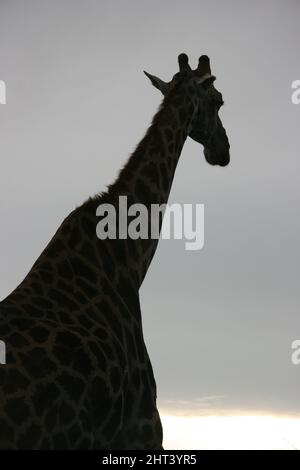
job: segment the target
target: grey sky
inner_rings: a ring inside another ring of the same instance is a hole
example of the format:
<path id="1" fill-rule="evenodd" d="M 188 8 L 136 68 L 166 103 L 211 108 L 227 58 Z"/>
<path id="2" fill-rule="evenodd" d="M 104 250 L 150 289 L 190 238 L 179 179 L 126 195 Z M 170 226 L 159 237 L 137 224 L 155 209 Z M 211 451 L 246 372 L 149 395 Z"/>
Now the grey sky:
<path id="1" fill-rule="evenodd" d="M 168 80 L 177 70 L 177 54 L 187 52 L 194 67 L 200 54 L 208 54 L 226 103 L 221 115 L 231 142 L 231 165 L 226 168 L 213 168 L 205 162 L 200 145 L 189 140 L 184 147 L 169 202 L 205 203 L 205 248 L 198 252 L 185 252 L 183 242 L 162 241 L 141 291 L 145 335 L 157 380 L 161 407 L 188 408 L 199 410 L 253 410 L 299 414 L 300 367 L 291 365 L 291 342 L 300 337 L 299 294 L 299 225 L 298 207 L 300 192 L 299 133 L 300 106 L 291 104 L 291 82 L 300 78 L 300 64 L 298 55 L 300 3 L 296 1 L 233 1 L 192 0 L 185 2 L 174 0 L 157 1 L 27 0 L 0 0 L 0 78 L 7 84 L 7 105 L 0 105 L 0 139 L 1 143 L 0 204 L 0 297 L 4 298 L 20 282 L 68 212 L 111 182 L 145 132 L 161 100 L 159 93 L 151 87 L 142 73 L 143 68 Z"/>

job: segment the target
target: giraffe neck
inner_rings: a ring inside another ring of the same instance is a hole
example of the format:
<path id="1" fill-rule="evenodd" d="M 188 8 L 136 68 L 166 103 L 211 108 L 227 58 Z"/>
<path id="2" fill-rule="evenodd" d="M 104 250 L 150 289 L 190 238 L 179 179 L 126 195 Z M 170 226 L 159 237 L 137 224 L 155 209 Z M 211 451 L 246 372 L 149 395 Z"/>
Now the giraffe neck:
<path id="1" fill-rule="evenodd" d="M 127 196 L 128 205 L 139 203 L 150 209 L 150 204 L 167 204 L 177 164 L 184 144 L 189 132 L 193 118 L 199 105 L 195 86 L 191 84 L 178 83 L 170 93 L 163 101 L 146 134 L 133 153 L 114 184 L 109 187 L 108 197 L 113 198 L 123 195 Z M 129 238 L 125 241 L 127 256 L 127 267 L 134 270 L 137 288 L 141 285 L 150 264 L 158 243 L 158 239 L 141 239 L 133 240 Z"/>
<path id="2" fill-rule="evenodd" d="M 98 289 L 104 287 L 99 285 L 99 279 L 104 277 L 108 280 L 107 288 L 114 288 L 134 311 L 139 311 L 139 305 L 131 306 L 132 302 L 136 303 L 136 294 L 145 276 L 157 247 L 158 239 L 133 239 L 129 237 L 125 239 L 111 239 L 99 240 L 96 234 L 96 230 L 99 220 L 96 216 L 97 210 L 102 204 L 109 204 L 115 207 L 117 217 L 120 196 L 127 196 L 128 207 L 137 203 L 142 204 L 148 208 L 153 204 L 161 205 L 167 203 L 177 164 L 184 144 L 199 106 L 196 88 L 196 84 L 180 82 L 168 93 L 145 136 L 139 144 L 120 173 L 116 181 L 108 188 L 107 192 L 90 199 L 70 215 L 62 225 L 57 236 L 70 255 L 80 257 L 80 267 L 73 267 L 75 274 L 85 272 L 89 279 Z M 118 226 L 120 222 L 118 216 L 116 221 Z"/>

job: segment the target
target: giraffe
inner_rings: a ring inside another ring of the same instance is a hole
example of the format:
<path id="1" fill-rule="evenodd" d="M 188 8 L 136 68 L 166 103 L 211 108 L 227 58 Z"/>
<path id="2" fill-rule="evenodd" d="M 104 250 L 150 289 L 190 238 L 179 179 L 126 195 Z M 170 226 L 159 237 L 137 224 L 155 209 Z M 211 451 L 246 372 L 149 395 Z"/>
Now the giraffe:
<path id="1" fill-rule="evenodd" d="M 186 53 L 178 56 L 179 70 L 168 83 L 146 72 L 153 85 L 163 94 L 163 101 L 149 128 L 115 181 L 106 191 L 88 199 L 65 219 L 24 280 L 11 294 L 0 303 L 0 339 L 5 343 L 7 350 L 6 364 L 0 365 L 0 449 L 162 449 L 163 432 L 156 401 L 157 397 L 156 383 L 143 336 L 139 291 L 157 246 L 158 239 L 100 239 L 96 236 L 97 208 L 101 202 L 117 205 L 119 195 L 127 195 L 129 203 L 162 204 L 167 202 L 177 163 L 187 136 L 204 145 L 205 158 L 209 164 L 224 166 L 229 163 L 229 142 L 218 112 L 223 103 L 222 95 L 213 85 L 215 78 L 211 73 L 209 57 L 202 55 L 195 70 L 191 70 Z"/>

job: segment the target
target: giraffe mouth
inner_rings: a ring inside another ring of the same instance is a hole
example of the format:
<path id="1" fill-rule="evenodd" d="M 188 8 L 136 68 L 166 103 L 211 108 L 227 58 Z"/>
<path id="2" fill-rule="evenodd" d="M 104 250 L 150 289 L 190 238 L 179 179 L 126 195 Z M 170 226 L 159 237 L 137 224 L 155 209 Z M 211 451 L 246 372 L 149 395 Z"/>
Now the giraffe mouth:
<path id="1" fill-rule="evenodd" d="M 215 154 L 207 148 L 204 148 L 204 154 L 206 161 L 210 164 L 215 166 L 216 165 L 223 167 L 228 165 L 230 161 L 230 158 L 229 147 L 228 150 L 224 151 L 217 155 Z"/>

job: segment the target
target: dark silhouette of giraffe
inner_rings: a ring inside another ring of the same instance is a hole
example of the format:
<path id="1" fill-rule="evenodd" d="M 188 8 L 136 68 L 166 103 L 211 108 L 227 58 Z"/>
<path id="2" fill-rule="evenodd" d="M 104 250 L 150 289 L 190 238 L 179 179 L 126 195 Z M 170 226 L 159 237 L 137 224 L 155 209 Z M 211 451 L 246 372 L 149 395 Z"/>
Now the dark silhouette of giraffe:
<path id="1" fill-rule="evenodd" d="M 116 180 L 106 192 L 88 200 L 65 219 L 22 283 L 0 304 L 0 339 L 5 342 L 7 350 L 6 364 L 0 366 L 0 449 L 162 449 L 162 428 L 156 404 L 156 386 L 151 365 L 144 342 L 139 297 L 139 290 L 157 246 L 158 239 L 99 239 L 96 235 L 96 226 L 99 220 L 95 213 L 100 203 L 109 203 L 117 207 L 119 196 L 128 196 L 128 204 L 143 203 L 146 207 L 167 202 L 177 163 L 187 136 L 203 144 L 206 160 L 211 164 L 225 166 L 229 161 L 229 142 L 217 112 L 223 103 L 222 96 L 214 87 L 208 56 L 201 56 L 196 70 L 191 70 L 186 54 L 179 54 L 179 70 L 169 84 L 145 72 L 152 82 L 164 95 L 163 101 L 150 127 Z"/>

